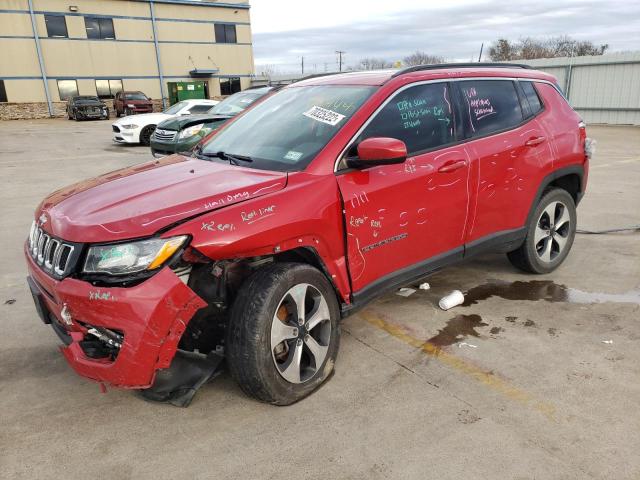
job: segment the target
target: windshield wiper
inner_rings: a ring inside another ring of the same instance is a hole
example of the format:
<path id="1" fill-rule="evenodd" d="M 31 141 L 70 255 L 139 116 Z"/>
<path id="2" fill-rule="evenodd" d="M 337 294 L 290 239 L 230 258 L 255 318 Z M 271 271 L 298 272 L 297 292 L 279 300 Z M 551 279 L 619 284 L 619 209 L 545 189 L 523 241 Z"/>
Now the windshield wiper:
<path id="1" fill-rule="evenodd" d="M 231 154 L 221 151 L 212 154 L 206 153 L 202 153 L 202 155 L 206 155 L 208 157 L 213 157 L 220 158 L 224 160 L 228 160 L 230 164 L 236 165 L 240 165 L 240 162 L 252 162 L 253 160 L 251 157 L 247 156 Z"/>

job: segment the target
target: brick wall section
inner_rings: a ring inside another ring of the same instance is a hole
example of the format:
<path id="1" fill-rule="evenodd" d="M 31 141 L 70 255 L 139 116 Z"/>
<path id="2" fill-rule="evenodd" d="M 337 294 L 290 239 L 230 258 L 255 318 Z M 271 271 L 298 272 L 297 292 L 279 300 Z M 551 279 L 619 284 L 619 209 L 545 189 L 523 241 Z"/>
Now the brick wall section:
<path id="1" fill-rule="evenodd" d="M 46 102 L 13 103 L 0 103 L 0 120 L 11 120 L 30 119 L 49 118 L 48 106 Z M 66 102 L 52 102 L 54 113 L 53 117 L 66 117 Z M 153 99 L 153 106 L 154 112 L 158 112 L 162 111 L 162 104 L 161 100 Z M 108 108 L 112 117 L 114 116 L 113 101 L 109 99 L 105 99 L 104 101 Z"/>

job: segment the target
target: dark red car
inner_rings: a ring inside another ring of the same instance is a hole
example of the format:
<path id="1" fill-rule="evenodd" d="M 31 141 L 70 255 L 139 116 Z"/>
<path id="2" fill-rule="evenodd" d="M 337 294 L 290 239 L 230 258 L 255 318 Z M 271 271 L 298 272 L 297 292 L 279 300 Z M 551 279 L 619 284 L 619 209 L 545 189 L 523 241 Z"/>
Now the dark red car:
<path id="1" fill-rule="evenodd" d="M 116 93 L 114 99 L 114 109 L 118 118 L 122 115 L 128 116 L 143 113 L 149 113 L 153 112 L 153 103 L 151 99 L 146 96 L 143 92 L 137 91 L 123 91 Z"/>
<path id="2" fill-rule="evenodd" d="M 576 228 L 576 206 L 585 192 L 590 152 L 584 125 L 562 95 L 553 76 L 514 65 L 461 65 L 411 67 L 407 70 L 341 74 L 310 79 L 290 85 L 232 120 L 189 156 L 175 155 L 115 172 L 54 192 L 39 205 L 25 250 L 31 288 L 42 319 L 51 324 L 66 344 L 61 351 L 79 375 L 105 384 L 148 391 L 150 398 L 174 400 L 190 396 L 210 375 L 223 355 L 233 376 L 247 394 L 273 404 L 289 404 L 309 394 L 327 378 L 335 365 L 339 342 L 339 320 L 376 297 L 481 252 L 506 252 L 514 265 L 531 273 L 551 273 L 569 254 Z"/>

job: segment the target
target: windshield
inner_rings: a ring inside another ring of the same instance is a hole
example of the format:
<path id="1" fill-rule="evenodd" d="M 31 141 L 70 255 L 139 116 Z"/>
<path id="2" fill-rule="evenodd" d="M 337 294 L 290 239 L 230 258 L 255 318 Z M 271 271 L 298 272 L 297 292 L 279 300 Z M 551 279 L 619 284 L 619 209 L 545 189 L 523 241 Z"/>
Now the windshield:
<path id="1" fill-rule="evenodd" d="M 134 93 L 129 93 L 125 94 L 125 100 L 148 100 L 148 98 L 141 92 L 132 92 Z"/>
<path id="2" fill-rule="evenodd" d="M 176 114 L 187 105 L 187 102 L 182 101 L 177 103 L 166 109 L 163 113 L 171 115 L 175 115 Z"/>
<path id="3" fill-rule="evenodd" d="M 91 96 L 83 96 L 79 97 L 76 97 L 72 100 L 76 103 L 84 103 L 99 102 L 101 101 L 97 98 L 99 97 Z"/>
<path id="4" fill-rule="evenodd" d="M 246 109 L 250 105 L 267 93 L 268 92 L 239 92 L 227 98 L 206 112 L 209 114 L 218 115 L 226 115 L 233 116 Z"/>
<path id="5" fill-rule="evenodd" d="M 206 143 L 201 152 L 205 155 L 214 155 L 220 151 L 232 155 L 252 158 L 252 162 L 243 165 L 253 168 L 283 171 L 296 171 L 304 169 L 373 92 L 377 87 L 361 86 L 324 85 L 320 86 L 295 87 L 284 89 L 248 111 Z"/>

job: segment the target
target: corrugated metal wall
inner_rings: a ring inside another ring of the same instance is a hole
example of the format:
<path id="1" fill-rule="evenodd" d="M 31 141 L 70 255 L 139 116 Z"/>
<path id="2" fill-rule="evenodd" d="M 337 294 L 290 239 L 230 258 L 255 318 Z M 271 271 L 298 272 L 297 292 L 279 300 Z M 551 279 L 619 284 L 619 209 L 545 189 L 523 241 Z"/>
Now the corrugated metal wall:
<path id="1" fill-rule="evenodd" d="M 640 52 L 582 57 L 567 57 L 547 59 L 530 60 L 526 63 L 537 69 L 547 72 L 555 76 L 574 109 L 579 112 L 587 123 L 622 124 L 640 125 Z"/>

